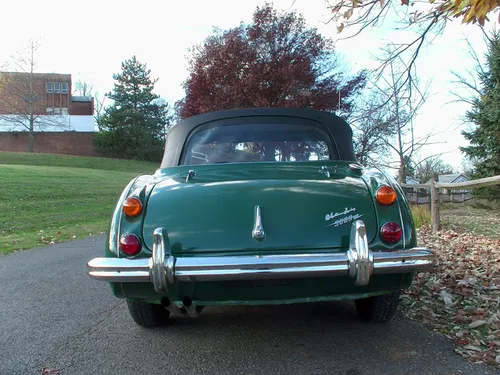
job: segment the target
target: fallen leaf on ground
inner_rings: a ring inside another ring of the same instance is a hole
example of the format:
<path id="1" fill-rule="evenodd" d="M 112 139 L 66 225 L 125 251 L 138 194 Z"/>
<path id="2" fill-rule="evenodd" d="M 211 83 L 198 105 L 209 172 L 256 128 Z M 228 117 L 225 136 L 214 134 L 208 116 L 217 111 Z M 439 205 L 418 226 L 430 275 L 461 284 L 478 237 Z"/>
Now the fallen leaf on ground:
<path id="1" fill-rule="evenodd" d="M 61 372 L 62 371 L 52 368 L 43 368 L 42 371 L 42 375 L 49 375 L 60 374 Z"/>
<path id="2" fill-rule="evenodd" d="M 476 328 L 481 326 L 487 323 L 486 321 L 482 320 L 478 320 L 473 322 L 468 325 L 468 328 Z"/>
<path id="3" fill-rule="evenodd" d="M 453 230 L 444 230 L 434 234 L 428 226 L 424 226 L 418 231 L 419 245 L 428 247 L 436 252 L 438 256 L 437 266 L 433 270 L 416 274 L 413 284 L 408 290 L 404 291 L 401 301 L 403 313 L 411 319 L 419 321 L 431 329 L 443 333 L 455 342 L 458 347 L 454 350 L 472 362 L 483 362 L 500 368 L 500 345 L 496 345 L 500 338 L 500 287 L 498 283 L 500 276 L 500 240 L 466 232 L 460 233 Z"/>

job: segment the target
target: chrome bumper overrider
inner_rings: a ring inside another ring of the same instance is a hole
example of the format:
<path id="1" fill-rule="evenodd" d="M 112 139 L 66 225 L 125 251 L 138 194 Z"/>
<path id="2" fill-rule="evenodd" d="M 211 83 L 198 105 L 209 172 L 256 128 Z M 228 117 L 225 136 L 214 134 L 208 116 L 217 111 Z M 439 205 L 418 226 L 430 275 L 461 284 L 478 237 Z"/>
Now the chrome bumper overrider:
<path id="1" fill-rule="evenodd" d="M 134 259 L 118 258 L 94 258 L 88 264 L 88 273 L 91 277 L 111 282 L 152 282 L 156 291 L 160 293 L 166 292 L 169 284 L 176 282 L 238 280 L 278 279 L 341 276 L 353 277 L 355 285 L 363 286 L 368 284 L 372 274 L 400 273 L 418 271 L 432 267 L 435 262 L 436 256 L 430 249 L 419 247 L 404 250 L 373 252 L 368 248 L 366 229 L 363 221 L 359 220 L 352 224 L 350 246 L 348 252 L 313 254 L 247 256 L 230 256 L 214 257 L 210 256 L 180 257 L 176 258 L 171 254 L 169 242 L 163 228 L 157 228 L 154 232 L 153 253 L 151 258 Z"/>

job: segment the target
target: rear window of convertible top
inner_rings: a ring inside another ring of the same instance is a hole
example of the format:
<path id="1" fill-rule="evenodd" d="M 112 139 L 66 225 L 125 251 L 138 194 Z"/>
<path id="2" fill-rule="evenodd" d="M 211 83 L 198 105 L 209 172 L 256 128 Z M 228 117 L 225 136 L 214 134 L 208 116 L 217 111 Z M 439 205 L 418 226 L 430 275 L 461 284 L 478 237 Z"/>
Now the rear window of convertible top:
<path id="1" fill-rule="evenodd" d="M 327 132 L 317 126 L 284 123 L 260 124 L 251 123 L 249 124 L 240 124 L 216 126 L 197 131 L 189 138 L 181 161 L 182 165 L 210 164 L 219 163 L 264 162 L 274 161 L 279 162 L 325 160 L 334 160 L 334 148 Z"/>

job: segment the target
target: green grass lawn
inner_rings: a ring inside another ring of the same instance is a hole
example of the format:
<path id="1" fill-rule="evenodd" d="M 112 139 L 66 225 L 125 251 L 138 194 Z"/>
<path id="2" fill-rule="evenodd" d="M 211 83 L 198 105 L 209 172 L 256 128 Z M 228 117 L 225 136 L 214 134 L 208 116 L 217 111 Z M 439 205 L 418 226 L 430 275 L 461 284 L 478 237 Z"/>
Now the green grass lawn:
<path id="1" fill-rule="evenodd" d="M 500 239 L 500 209 L 496 208 L 492 209 L 488 209 L 470 206 L 457 205 L 447 205 L 440 210 L 442 228 L 447 229 L 452 229 L 461 232 L 468 232 L 489 237 L 495 239 Z"/>
<path id="2" fill-rule="evenodd" d="M 158 163 L 149 163 L 99 158 L 83 158 L 57 155 L 0 153 L 0 205 L 2 213 L 0 217 L 0 254 L 4 254 L 17 250 L 39 247 L 54 242 L 58 242 L 100 234 L 106 231 L 115 205 L 123 189 L 132 178 L 142 173 L 151 173 L 158 167 Z"/>
<path id="3" fill-rule="evenodd" d="M 116 159 L 95 157 L 85 157 L 66 155 L 60 155 L 36 153 L 26 153 L 0 152 L 0 164 L 38 166 L 66 167 L 75 168 L 85 168 L 106 170 L 130 172 L 145 173 L 152 173 L 159 167 L 159 163 L 155 163 L 142 161 Z"/>
<path id="4" fill-rule="evenodd" d="M 496 207 L 494 208 L 482 208 L 469 205 L 457 204 L 449 204 L 441 205 L 440 212 L 440 222 L 443 230 L 451 229 L 461 233 L 468 232 L 496 239 L 500 239 L 500 209 Z M 432 224 L 430 209 L 428 206 L 418 206 L 412 205 L 411 209 L 416 227 L 419 228 L 423 225 L 431 226 Z"/>

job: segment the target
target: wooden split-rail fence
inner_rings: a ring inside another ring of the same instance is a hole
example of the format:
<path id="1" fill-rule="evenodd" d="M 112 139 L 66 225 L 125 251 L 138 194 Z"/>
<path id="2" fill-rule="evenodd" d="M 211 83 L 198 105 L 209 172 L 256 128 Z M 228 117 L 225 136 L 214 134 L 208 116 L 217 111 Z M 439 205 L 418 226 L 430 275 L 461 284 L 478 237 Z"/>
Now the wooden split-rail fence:
<path id="1" fill-rule="evenodd" d="M 465 194 L 470 194 L 465 192 L 465 190 L 496 185 L 500 185 L 500 175 L 497 176 L 489 177 L 480 179 L 456 183 L 446 183 L 436 182 L 435 178 L 431 179 L 429 184 L 402 184 L 401 186 L 406 189 L 413 189 L 417 194 L 417 204 L 418 202 L 418 189 L 424 189 L 430 191 L 430 203 L 431 209 L 432 229 L 434 233 L 440 230 L 440 202 L 439 193 L 442 189 L 446 194 L 448 190 L 460 190 L 465 200 Z"/>

